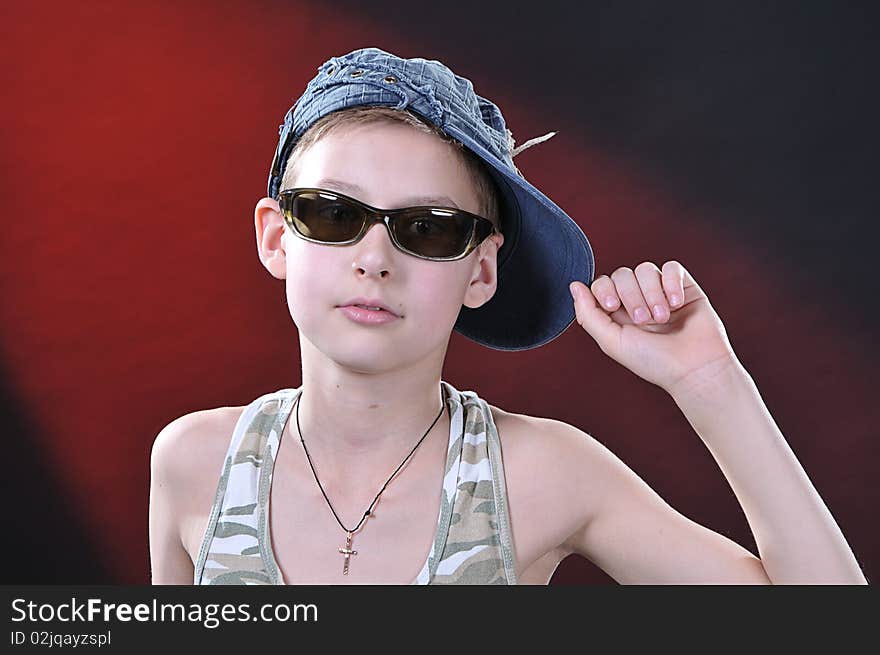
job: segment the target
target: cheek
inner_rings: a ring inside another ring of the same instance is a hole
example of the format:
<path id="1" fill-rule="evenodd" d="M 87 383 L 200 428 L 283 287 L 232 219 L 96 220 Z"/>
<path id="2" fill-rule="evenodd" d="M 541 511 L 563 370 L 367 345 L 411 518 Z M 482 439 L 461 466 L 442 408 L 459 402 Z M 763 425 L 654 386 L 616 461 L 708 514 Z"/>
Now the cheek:
<path id="1" fill-rule="evenodd" d="M 412 279 L 411 289 L 407 296 L 410 316 L 422 325 L 432 328 L 450 329 L 455 323 L 462 306 L 466 281 L 461 271 L 449 270 L 451 263 L 437 263 L 418 272 Z"/>
<path id="2" fill-rule="evenodd" d="M 334 290 L 338 295 L 338 285 L 334 285 L 334 279 L 337 279 L 338 273 L 332 270 L 332 264 L 320 247 L 304 247 L 296 243 L 287 250 L 287 261 L 285 286 L 288 306 L 293 319 L 299 325 L 301 320 L 307 322 L 312 314 L 333 304 L 337 300 Z"/>

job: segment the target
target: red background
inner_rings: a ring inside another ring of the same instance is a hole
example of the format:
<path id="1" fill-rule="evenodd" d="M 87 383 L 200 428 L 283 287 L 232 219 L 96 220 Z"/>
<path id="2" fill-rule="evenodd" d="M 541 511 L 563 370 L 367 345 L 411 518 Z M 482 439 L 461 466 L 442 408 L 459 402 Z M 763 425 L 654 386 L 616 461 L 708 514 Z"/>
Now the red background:
<path id="1" fill-rule="evenodd" d="M 6 469 L 2 488 L 7 504 L 3 583 L 148 583 L 147 521 L 150 447 L 157 432 L 173 418 L 200 408 L 245 404 L 263 392 L 300 384 L 297 335 L 284 302 L 282 283 L 270 277 L 256 258 L 252 208 L 263 194 L 280 119 L 327 57 L 371 44 L 401 55 L 441 59 L 501 106 L 518 142 L 554 129 L 560 134 L 517 158 L 521 171 L 577 220 L 592 241 L 598 275 L 646 261 L 682 261 L 705 289 L 772 414 L 853 547 L 869 578 L 880 565 L 877 507 L 876 280 L 872 159 L 878 145 L 872 119 L 877 98 L 860 81 L 871 49 L 863 17 L 842 9 L 778 16 L 769 9 L 709 13 L 695 4 L 665 11 L 645 2 L 623 9 L 487 2 L 454 20 L 423 9 L 379 3 L 257 2 L 92 4 L 48 2 L 6 6 L 0 49 L 4 102 L 0 111 L 3 229 L 0 238 L 0 396 Z M 443 378 L 506 409 L 570 422 L 604 442 L 680 512 L 756 551 L 747 522 L 717 466 L 668 395 L 606 358 L 576 323 L 561 337 L 541 349 L 517 353 L 490 351 L 454 334 Z M 606 583 L 612 580 L 584 559 L 568 558 L 552 583 Z"/>

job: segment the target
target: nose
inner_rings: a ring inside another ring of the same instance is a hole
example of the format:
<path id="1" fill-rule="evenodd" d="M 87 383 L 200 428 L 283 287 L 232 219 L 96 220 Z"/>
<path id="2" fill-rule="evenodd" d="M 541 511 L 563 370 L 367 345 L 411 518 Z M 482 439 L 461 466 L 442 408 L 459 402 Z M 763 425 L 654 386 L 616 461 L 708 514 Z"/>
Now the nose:
<path id="1" fill-rule="evenodd" d="M 384 278 L 390 274 L 394 247 L 385 224 L 372 224 L 359 242 L 355 245 L 354 256 L 352 264 L 353 269 L 360 275 L 376 276 Z"/>

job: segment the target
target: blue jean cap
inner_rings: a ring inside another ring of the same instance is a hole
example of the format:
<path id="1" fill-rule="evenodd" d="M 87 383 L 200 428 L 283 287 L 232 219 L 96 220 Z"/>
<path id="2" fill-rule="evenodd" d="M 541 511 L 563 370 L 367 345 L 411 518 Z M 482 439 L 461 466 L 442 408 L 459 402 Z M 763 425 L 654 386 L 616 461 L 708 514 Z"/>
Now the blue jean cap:
<path id="1" fill-rule="evenodd" d="M 318 67 L 318 73 L 285 115 L 268 182 L 267 196 L 278 199 L 285 164 L 296 143 L 315 121 L 332 112 L 360 105 L 380 105 L 411 111 L 442 129 L 479 157 L 498 188 L 504 241 L 498 253 L 498 286 L 492 298 L 479 308 L 462 307 L 454 329 L 465 337 L 492 349 L 510 351 L 531 349 L 546 344 L 562 334 L 576 318 L 568 285 L 575 280 L 590 286 L 594 273 L 594 260 L 590 243 L 581 228 L 557 205 L 525 179 L 514 164 L 513 157 L 526 148 L 549 137 L 554 133 L 516 146 L 498 105 L 476 94 L 471 81 L 454 73 L 440 61 L 420 58 L 405 59 L 372 46 L 331 58 Z"/>

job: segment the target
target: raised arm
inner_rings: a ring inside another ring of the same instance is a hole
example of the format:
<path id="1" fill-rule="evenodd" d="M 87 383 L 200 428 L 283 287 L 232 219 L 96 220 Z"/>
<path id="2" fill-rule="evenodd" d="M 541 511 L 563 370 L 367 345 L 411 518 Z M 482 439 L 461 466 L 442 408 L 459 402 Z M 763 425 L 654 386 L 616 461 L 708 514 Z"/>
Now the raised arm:
<path id="1" fill-rule="evenodd" d="M 595 280 L 591 289 L 580 283 L 571 285 L 579 324 L 593 337 L 603 352 L 646 380 L 668 391 L 719 465 L 742 507 L 758 547 L 760 559 L 721 535 L 695 523 L 673 510 L 628 468 L 588 436 L 581 433 L 582 461 L 594 462 L 607 490 L 604 500 L 567 543 L 572 550 L 592 559 L 616 579 L 631 582 L 771 582 L 775 584 L 866 584 L 866 580 L 844 536 L 771 417 L 753 381 L 732 350 L 722 324 L 702 289 L 680 263 L 671 260 L 661 269 L 647 261 L 634 270 L 623 268 Z"/>

